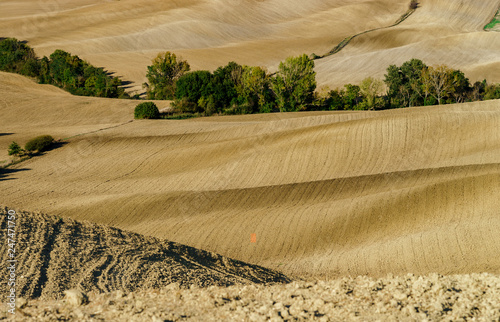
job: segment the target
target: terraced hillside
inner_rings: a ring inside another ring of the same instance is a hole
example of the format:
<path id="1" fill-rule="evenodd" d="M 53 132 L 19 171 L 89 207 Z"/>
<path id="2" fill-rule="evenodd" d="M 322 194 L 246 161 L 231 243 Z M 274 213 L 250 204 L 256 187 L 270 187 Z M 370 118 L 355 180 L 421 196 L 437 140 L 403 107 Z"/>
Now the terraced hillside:
<path id="1" fill-rule="evenodd" d="M 109 115 L 108 129 L 71 138 L 62 147 L 12 167 L 0 179 L 2 202 L 12 206 L 105 224 L 219 253 L 228 257 L 280 270 L 289 275 L 328 278 L 347 275 L 424 274 L 434 272 L 445 274 L 483 272 L 500 273 L 500 219 L 499 215 L 500 203 L 500 101 L 493 101 L 376 112 L 322 112 L 214 117 L 181 121 L 147 120 L 128 122 L 132 114 L 127 101 L 108 101 L 123 104 L 123 110 L 101 105 L 102 100 L 89 100 L 87 105 L 77 105 L 81 98 L 65 96 L 65 105 L 74 106 L 74 113 L 67 113 L 65 118 L 13 119 L 23 109 L 50 95 L 43 86 L 31 85 L 38 90 L 27 89 L 33 96 L 23 95 L 21 86 L 17 92 L 5 92 L 4 99 L 17 104 L 5 104 L 0 109 L 2 131 L 15 134 L 0 137 L 4 151 L 13 136 L 22 139 L 22 126 L 33 133 L 44 134 L 52 123 L 61 135 L 103 126 L 82 124 L 82 112 L 88 110 Z M 44 114 L 57 115 L 59 106 L 44 105 Z M 18 76 L 2 74 L 10 82 L 19 82 Z"/>
<path id="2" fill-rule="evenodd" d="M 2 1 L 0 13 L 0 37 L 10 36 L 29 41 L 39 54 L 48 55 L 57 48 L 70 51 L 98 66 L 102 66 L 133 82 L 133 90 L 141 91 L 141 85 L 145 80 L 146 67 L 159 51 L 171 50 L 181 55 L 190 62 L 194 69 L 213 69 L 230 61 L 253 65 L 263 65 L 273 70 L 286 57 L 303 53 L 324 55 L 345 38 L 364 31 L 391 25 L 407 10 L 410 0 L 367 0 L 317 0 L 304 2 L 297 0 L 268 0 L 264 1 L 244 0 L 222 0 L 216 1 L 200 0 L 178 1 L 142 0 L 101 1 L 95 0 L 58 0 L 48 3 L 35 0 L 20 1 Z M 472 1 L 452 0 L 421 0 L 415 14 L 398 26 L 357 37 L 341 53 L 317 62 L 320 85 L 341 86 L 347 83 L 356 83 L 369 76 L 382 77 L 389 64 L 399 64 L 412 58 L 424 59 L 428 64 L 447 64 L 465 71 L 472 81 L 487 79 L 500 83 L 500 76 L 495 71 L 500 67 L 498 34 L 483 32 L 483 27 L 490 22 L 499 5 L 499 0 Z"/>
<path id="3" fill-rule="evenodd" d="M 120 290 L 126 292 L 163 288 L 172 283 L 183 288 L 192 286 L 205 287 L 213 285 L 222 286 L 241 284 L 285 282 L 290 280 L 283 275 L 261 267 L 250 265 L 214 254 L 164 240 L 147 237 L 113 228 L 86 222 L 79 222 L 66 218 L 58 218 L 54 216 L 17 211 L 15 215 L 16 248 L 16 296 L 26 298 L 61 298 L 64 290 L 76 288 L 89 292 L 99 293 Z M 8 209 L 1 207 L 0 212 L 1 237 L 7 241 Z M 8 294 L 7 279 L 2 279 L 1 295 L 5 298 Z M 3 259 L 7 258 L 8 248 L 7 243 L 2 243 L 0 254 Z M 8 262 L 4 259 L 0 265 L 0 269 L 7 271 Z"/>

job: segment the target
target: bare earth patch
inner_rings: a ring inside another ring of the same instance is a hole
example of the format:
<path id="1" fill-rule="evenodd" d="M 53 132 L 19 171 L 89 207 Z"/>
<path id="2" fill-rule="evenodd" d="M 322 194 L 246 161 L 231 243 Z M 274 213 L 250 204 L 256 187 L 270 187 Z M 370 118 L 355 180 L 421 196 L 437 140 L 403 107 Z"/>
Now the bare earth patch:
<path id="1" fill-rule="evenodd" d="M 44 302 L 40 301 L 28 301 L 27 306 L 18 311 L 19 321 L 51 321 L 55 320 L 76 321 L 280 321 L 303 321 L 307 320 L 326 321 L 462 321 L 470 320 L 487 321 L 498 321 L 500 317 L 500 276 L 488 274 L 479 274 L 444 276 L 435 274 L 424 276 L 409 275 L 398 277 L 388 277 L 376 279 L 362 276 L 354 278 L 345 278 L 328 281 L 300 281 L 285 285 L 262 286 L 258 285 L 180 289 L 175 283 L 158 290 L 147 290 L 129 293 L 117 292 L 90 295 L 88 305 L 76 306 L 64 300 Z"/>
<path id="2" fill-rule="evenodd" d="M 171 242 L 124 231 L 110 227 L 53 216 L 17 211 L 16 215 L 15 244 L 15 297 L 51 299 L 61 298 L 66 290 L 76 288 L 89 292 L 101 293 L 119 290 L 128 292 L 143 289 L 156 289 L 175 282 L 183 289 L 192 286 L 201 287 L 214 285 L 225 286 L 236 284 L 269 283 L 290 281 L 287 277 L 274 271 L 227 258 L 220 255 Z M 7 241 L 7 208 L 0 208 L 0 239 Z M 7 297 L 11 288 L 7 286 L 8 278 L 2 278 L 0 282 L 2 299 Z M 6 242 L 0 247 L 0 258 L 8 259 L 8 246 Z M 0 271 L 8 273 L 8 261 L 3 259 L 0 263 Z"/>

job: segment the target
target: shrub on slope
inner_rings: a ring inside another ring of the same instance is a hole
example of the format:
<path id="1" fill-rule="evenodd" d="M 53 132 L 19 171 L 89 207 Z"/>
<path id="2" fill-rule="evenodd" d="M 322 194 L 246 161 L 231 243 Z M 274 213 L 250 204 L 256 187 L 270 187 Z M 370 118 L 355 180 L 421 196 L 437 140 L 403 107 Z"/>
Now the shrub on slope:
<path id="1" fill-rule="evenodd" d="M 32 139 L 28 141 L 25 145 L 25 150 L 29 152 L 42 152 L 47 150 L 54 143 L 54 139 L 52 136 L 48 135 L 43 135 Z"/>
<path id="2" fill-rule="evenodd" d="M 137 119 L 158 119 L 160 115 L 159 111 L 156 105 L 152 102 L 145 102 L 137 105 L 134 112 L 134 118 Z"/>

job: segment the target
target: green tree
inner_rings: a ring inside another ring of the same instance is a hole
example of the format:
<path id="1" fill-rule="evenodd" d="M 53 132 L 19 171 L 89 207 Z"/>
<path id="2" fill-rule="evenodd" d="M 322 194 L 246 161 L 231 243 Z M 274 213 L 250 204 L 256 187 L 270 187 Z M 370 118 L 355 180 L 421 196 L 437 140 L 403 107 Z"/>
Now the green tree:
<path id="1" fill-rule="evenodd" d="M 217 105 L 213 96 L 211 95 L 208 97 L 202 96 L 198 101 L 198 107 L 204 111 L 205 115 L 209 116 L 214 114 L 218 112 Z"/>
<path id="2" fill-rule="evenodd" d="M 218 68 L 213 72 L 209 88 L 210 94 L 218 108 L 219 112 L 230 107 L 238 104 L 237 100 L 238 96 L 237 88 L 241 85 L 241 80 L 243 72 L 243 67 L 235 62 L 230 62 L 226 66 Z"/>
<path id="3" fill-rule="evenodd" d="M 340 89 L 336 88 L 338 89 L 332 90 L 328 93 L 328 98 L 327 102 L 330 110 L 343 110 L 344 108 L 344 99 L 345 91 L 344 89 Z"/>
<path id="4" fill-rule="evenodd" d="M 44 57 L 39 62 L 39 82 L 43 84 L 52 84 L 62 88 L 75 95 L 104 97 L 115 98 L 128 98 L 129 96 L 121 86 L 123 82 L 117 77 L 112 77 L 102 68 L 98 68 L 83 60 L 76 56 L 61 50 L 57 50 L 49 56 L 50 58 Z"/>
<path id="5" fill-rule="evenodd" d="M 430 95 L 436 99 L 439 105 L 442 103 L 443 98 L 449 95 L 453 92 L 453 71 L 448 67 L 444 65 L 442 65 L 435 67 L 428 67 L 427 72 L 422 75 L 424 79 L 423 83 L 427 84 L 430 90 Z"/>
<path id="6" fill-rule="evenodd" d="M 83 75 L 84 71 L 84 62 L 77 56 L 73 56 L 69 53 L 61 50 L 56 50 L 50 56 L 49 69 L 50 67 L 50 74 L 54 83 L 58 86 L 63 88 L 71 92 L 81 85 L 82 87 L 85 82 L 81 83 L 82 79 L 78 79 L 78 75 Z"/>
<path id="7" fill-rule="evenodd" d="M 470 93 L 472 90 L 471 85 L 468 78 L 466 78 L 464 73 L 459 70 L 453 70 L 451 73 L 452 83 L 453 85 L 451 90 L 455 103 L 461 103 L 465 102 L 468 97 L 470 97 Z"/>
<path id="8" fill-rule="evenodd" d="M 392 65 L 387 68 L 387 72 L 384 81 L 388 88 L 388 97 L 394 107 L 411 106 L 416 106 L 423 105 L 422 84 L 422 71 L 425 70 L 427 66 L 419 59 L 413 59 L 404 63 L 399 67 Z"/>
<path id="9" fill-rule="evenodd" d="M 357 105 L 363 100 L 363 96 L 362 96 L 360 87 L 356 85 L 349 84 L 345 84 L 347 85 L 344 85 L 345 89 L 343 97 L 344 105 L 344 109 L 347 110 L 354 110 Z"/>
<path id="10" fill-rule="evenodd" d="M 486 80 L 484 80 L 481 82 L 477 81 L 472 85 L 471 90 L 469 96 L 469 100 L 474 101 L 479 101 L 483 99 L 487 84 Z"/>
<path id="11" fill-rule="evenodd" d="M 38 79 L 40 84 L 53 84 L 53 79 L 50 72 L 50 61 L 48 57 L 44 56 L 40 61 L 40 67 Z"/>
<path id="12" fill-rule="evenodd" d="M 242 99 L 249 107 L 252 112 L 266 112 L 270 104 L 274 101 L 270 89 L 270 77 L 265 69 L 261 67 L 251 67 L 245 66 L 243 72 L 241 79 L 241 83 L 238 89 L 239 95 Z"/>
<path id="13" fill-rule="evenodd" d="M 315 78 L 316 74 L 314 71 L 314 61 L 310 59 L 307 55 L 304 54 L 297 57 L 288 57 L 285 61 L 280 63 L 278 71 L 272 84 L 273 90 L 276 96 L 279 109 L 283 112 L 290 111 L 296 111 L 305 109 L 307 103 L 311 102 L 314 96 L 314 91 L 316 87 L 316 82 Z"/>
<path id="14" fill-rule="evenodd" d="M 176 55 L 170 52 L 166 52 L 164 53 L 159 53 L 152 61 L 152 65 L 147 67 L 148 70 L 146 76 L 149 83 L 146 84 L 147 92 L 147 98 L 159 100 L 166 99 L 173 99 L 175 94 L 175 85 L 177 80 L 183 75 L 190 70 L 190 65 L 185 61 L 180 58 L 178 59 Z"/>
<path id="15" fill-rule="evenodd" d="M 8 155 L 12 155 L 17 156 L 21 154 L 23 150 L 16 142 L 13 142 L 9 145 L 8 150 Z"/>
<path id="16" fill-rule="evenodd" d="M 8 38 L 0 41 L 0 70 L 10 72 L 19 73 L 27 76 L 36 77 L 39 71 L 39 63 L 33 49 L 24 43 L 14 38 Z"/>
<path id="17" fill-rule="evenodd" d="M 494 84 L 490 85 L 486 85 L 485 87 L 484 94 L 484 98 L 485 100 L 500 99 L 500 84 Z"/>
<path id="18" fill-rule="evenodd" d="M 367 109 L 374 109 L 375 107 L 376 99 L 378 95 L 381 91 L 383 87 L 383 83 L 381 80 L 375 79 L 371 77 L 368 77 L 363 80 L 360 86 L 360 91 L 365 98 L 366 102 L 366 105 Z"/>

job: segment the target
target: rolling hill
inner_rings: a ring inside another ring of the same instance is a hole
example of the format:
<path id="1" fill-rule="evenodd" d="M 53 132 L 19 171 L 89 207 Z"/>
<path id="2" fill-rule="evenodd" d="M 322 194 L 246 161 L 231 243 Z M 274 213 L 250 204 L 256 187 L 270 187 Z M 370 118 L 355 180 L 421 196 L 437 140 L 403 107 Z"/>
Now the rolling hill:
<path id="1" fill-rule="evenodd" d="M 500 101 L 493 101 L 371 112 L 317 112 L 215 117 L 179 121 L 163 120 L 131 121 L 133 101 L 73 97 L 50 87 L 29 83 L 20 76 L 2 73 L 2 84 L 21 84 L 2 96 L 6 103 L 0 107 L 2 132 L 15 134 L 0 136 L 3 152 L 14 137 L 20 142 L 29 135 L 50 133 L 71 138 L 61 147 L 10 168 L 0 178 L 2 201 L 5 205 L 93 222 L 173 241 L 247 262 L 282 271 L 287 275 L 327 279 L 340 276 L 402 274 L 500 272 L 499 208 L 500 180 Z M 256 243 L 251 243 L 252 234 L 256 235 Z"/>
<path id="2" fill-rule="evenodd" d="M 500 249 L 500 100 L 380 111 L 336 111 L 217 116 L 185 120 L 133 120 L 133 109 L 140 101 L 73 96 L 64 91 L 14 74 L 0 72 L 0 167 L 10 161 L 6 148 L 13 140 L 22 145 L 35 136 L 48 134 L 63 141 L 55 148 L 26 161 L 0 169 L 0 236 L 6 236 L 6 209 L 21 209 L 17 221 L 18 295 L 30 299 L 28 303 L 18 300 L 19 320 L 38 321 L 61 319 L 84 321 L 97 318 L 129 321 L 160 318 L 164 320 L 296 319 L 388 320 L 499 319 Z M 279 62 L 294 54 L 326 54 L 347 37 L 360 34 L 338 53 L 315 60 L 319 89 L 357 83 L 369 76 L 382 78 L 388 66 L 419 58 L 429 65 L 445 64 L 463 71 L 471 81 L 500 82 L 500 33 L 482 30 L 498 13 L 500 1 L 420 0 L 418 8 L 399 24 L 393 25 L 408 9 L 409 0 L 237 0 L 51 0 L 0 1 L 0 36 L 25 40 L 41 55 L 64 49 L 131 82 L 128 90 L 141 92 L 147 67 L 158 52 L 169 50 L 186 58 L 194 69 L 214 69 L 231 61 L 275 70 Z M 77 307 L 60 299 L 67 288 L 79 288 L 89 293 L 90 304 Z M 160 110 L 169 106 L 169 101 L 156 101 Z M 285 285 L 255 285 L 293 280 Z M 8 252 L 5 242 L 0 249 L 4 260 Z M 7 291 L 3 280 L 1 294 Z M 3 259 L 0 269 L 7 270 Z"/>
<path id="3" fill-rule="evenodd" d="M 367 0 L 317 0 L 305 2 L 296 0 L 216 0 L 163 1 L 155 0 L 123 0 L 119 1 L 77 0 L 56 1 L 45 3 L 33 0 L 17 1 L 2 1 L 0 13 L 0 28 L 2 35 L 27 40 L 40 55 L 48 55 L 56 49 L 62 49 L 78 55 L 95 65 L 105 67 L 128 81 L 132 81 L 132 90 L 141 91 L 141 85 L 145 80 L 146 67 L 158 52 L 169 50 L 181 55 L 190 62 L 194 69 L 214 69 L 232 60 L 242 64 L 267 66 L 270 70 L 276 69 L 279 62 L 292 55 L 316 53 L 320 55 L 329 51 L 344 38 L 367 30 L 389 26 L 407 11 L 409 0 Z M 483 27 L 490 22 L 500 5 L 497 0 L 474 1 L 450 0 L 420 0 L 418 10 L 398 26 L 369 33 L 357 38 L 339 54 L 316 61 L 319 84 L 334 87 L 357 82 L 368 76 L 382 77 L 389 64 L 399 64 L 412 58 L 420 58 L 430 65 L 445 64 L 463 70 L 472 81 L 487 79 L 493 82 L 500 82 L 500 76 L 496 71 L 500 66 L 498 33 L 484 32 Z"/>

